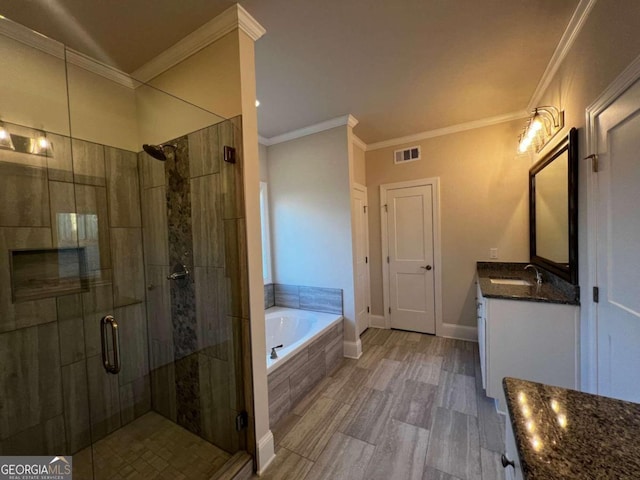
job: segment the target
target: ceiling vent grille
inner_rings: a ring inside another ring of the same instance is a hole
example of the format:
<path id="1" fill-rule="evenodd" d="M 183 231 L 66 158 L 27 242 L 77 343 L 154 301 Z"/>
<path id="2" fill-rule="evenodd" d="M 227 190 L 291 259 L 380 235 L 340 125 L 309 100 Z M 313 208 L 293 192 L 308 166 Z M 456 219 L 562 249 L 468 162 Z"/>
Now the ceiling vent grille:
<path id="1" fill-rule="evenodd" d="M 415 161 L 421 159 L 421 146 L 414 146 L 406 149 L 396 150 L 394 152 L 394 164 L 400 164 Z"/>

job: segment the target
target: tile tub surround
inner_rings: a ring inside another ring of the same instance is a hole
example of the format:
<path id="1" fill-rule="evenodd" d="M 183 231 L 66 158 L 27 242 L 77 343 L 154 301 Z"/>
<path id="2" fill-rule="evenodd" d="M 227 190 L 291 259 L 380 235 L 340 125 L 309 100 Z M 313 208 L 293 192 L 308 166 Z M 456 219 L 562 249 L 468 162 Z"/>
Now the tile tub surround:
<path id="1" fill-rule="evenodd" d="M 275 288 L 274 284 L 266 284 L 264 287 L 264 306 L 265 310 L 275 306 Z"/>
<path id="2" fill-rule="evenodd" d="M 333 320 L 321 331 L 316 333 L 314 337 L 302 339 L 300 346 L 287 353 L 269 368 L 268 380 L 270 426 L 274 425 L 284 416 L 291 412 L 298 404 L 303 397 L 339 367 L 343 360 L 343 322 L 341 318 L 337 321 Z M 291 309 L 282 309 L 286 312 L 296 312 Z"/>
<path id="3" fill-rule="evenodd" d="M 273 427 L 277 457 L 260 478 L 267 480 L 367 479 L 466 480 L 503 480 L 505 470 L 500 464 L 500 456 L 504 451 L 504 417 L 496 413 L 482 389 L 477 344 L 415 333 L 370 328 L 362 336 L 364 354 L 359 360 L 345 359 L 341 367 L 303 398 L 296 408 Z"/>
<path id="4" fill-rule="evenodd" d="M 535 275 L 531 269 L 525 270 L 526 263 L 486 262 L 477 262 L 477 274 L 479 285 L 485 297 L 538 302 L 579 305 L 579 287 L 572 285 L 540 267 L 536 267 L 543 273 L 543 284 L 539 286 L 536 284 Z M 504 285 L 491 283 L 489 278 L 512 278 L 528 280 L 532 285 L 528 286 L 518 285 Z"/>
<path id="5" fill-rule="evenodd" d="M 507 377 L 502 380 L 524 479 L 567 480 L 577 480 L 598 478 L 617 479 L 636 479 L 640 470 L 640 447 L 637 440 L 640 435 L 640 404 Z M 529 418 L 536 423 L 541 446 L 537 452 L 533 450 L 529 433 L 526 427 Z M 526 419 L 522 411 L 523 404 L 528 405 L 531 415 Z M 563 414 L 566 420 L 566 429 L 559 424 L 559 417 Z"/>
<path id="6" fill-rule="evenodd" d="M 334 288 L 316 287 L 278 284 L 274 284 L 274 304 L 275 306 L 329 313 L 343 314 L 342 290 Z"/>

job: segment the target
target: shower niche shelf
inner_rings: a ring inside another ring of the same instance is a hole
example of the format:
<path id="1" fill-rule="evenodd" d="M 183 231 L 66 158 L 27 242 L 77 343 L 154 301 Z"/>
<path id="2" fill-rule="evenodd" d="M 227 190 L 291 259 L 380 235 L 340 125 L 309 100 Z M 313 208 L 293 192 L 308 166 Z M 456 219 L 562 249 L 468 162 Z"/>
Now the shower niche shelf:
<path id="1" fill-rule="evenodd" d="M 89 285 L 85 249 L 81 248 L 38 249 L 10 250 L 12 301 L 14 303 L 60 296 L 89 291 Z"/>

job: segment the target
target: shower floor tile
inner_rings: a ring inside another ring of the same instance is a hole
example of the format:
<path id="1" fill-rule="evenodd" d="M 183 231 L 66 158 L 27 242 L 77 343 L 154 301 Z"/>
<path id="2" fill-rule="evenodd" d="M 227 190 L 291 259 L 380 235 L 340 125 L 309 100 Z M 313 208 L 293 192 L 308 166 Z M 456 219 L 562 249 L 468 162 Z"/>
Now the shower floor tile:
<path id="1" fill-rule="evenodd" d="M 96 480 L 141 479 L 209 479 L 232 456 L 183 428 L 154 412 L 150 412 L 121 428 L 95 443 L 93 448 L 89 447 L 74 455 L 74 479 L 91 479 L 91 460 L 92 458 Z"/>

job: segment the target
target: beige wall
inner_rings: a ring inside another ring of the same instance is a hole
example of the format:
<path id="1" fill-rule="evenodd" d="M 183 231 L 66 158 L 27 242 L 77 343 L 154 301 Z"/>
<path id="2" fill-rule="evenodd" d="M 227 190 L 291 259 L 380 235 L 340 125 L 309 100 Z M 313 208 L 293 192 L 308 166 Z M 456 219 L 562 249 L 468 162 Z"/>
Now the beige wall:
<path id="1" fill-rule="evenodd" d="M 355 342 L 355 317 L 352 245 L 349 157 L 349 127 L 342 126 L 325 131 L 268 147 L 268 166 L 273 269 L 274 282 L 288 284 L 335 288 L 342 288 L 345 322 L 345 340 Z"/>
<path id="2" fill-rule="evenodd" d="M 362 185 L 366 185 L 366 174 L 365 151 L 354 143 L 353 144 L 353 180 L 354 182 Z"/>
<path id="3" fill-rule="evenodd" d="M 71 136 L 76 138 L 137 152 L 141 150 L 138 134 L 138 119 L 136 106 L 135 91 L 131 88 L 127 87 L 70 63 L 67 68 L 69 88 L 69 111 L 71 122 Z"/>
<path id="4" fill-rule="evenodd" d="M 442 242 L 442 265 L 435 265 L 442 273 L 442 301 L 443 323 L 473 326 L 476 320 L 474 275 L 477 261 L 489 261 L 489 248 L 498 247 L 500 261 L 526 261 L 528 257 L 528 182 L 529 157 L 516 155 L 517 138 L 523 122 L 516 121 L 429 139 L 419 142 L 422 148 L 422 160 L 399 165 L 394 164 L 393 151 L 402 145 L 366 152 L 366 173 L 370 216 L 369 220 L 372 314 L 383 315 L 382 259 L 380 213 L 380 185 L 423 178 L 440 177 L 441 236 Z"/>
<path id="5" fill-rule="evenodd" d="M 0 34 L 0 58 L 2 58 L 2 71 L 0 75 L 0 120 L 69 136 L 69 127 L 65 64 L 62 58 L 63 49 L 60 45 L 60 58 L 53 56 L 4 36 Z"/>
<path id="6" fill-rule="evenodd" d="M 607 87 L 640 53 L 640 3 L 636 0 L 598 0 L 578 37 L 539 103 L 541 105 L 551 104 L 557 106 L 565 111 L 565 133 L 572 127 L 579 128 L 579 200 L 578 204 L 579 224 L 579 282 L 581 286 L 581 317 L 582 325 L 586 325 L 592 303 L 588 273 L 592 259 L 588 258 L 588 232 L 593 226 L 588 223 L 587 212 L 587 190 L 588 174 L 587 163 L 581 160 L 587 153 L 586 146 L 585 117 L 586 109 Z M 584 327 L 581 333 L 582 365 L 583 383 L 587 380 L 587 365 L 595 363 L 594 353 L 584 349 L 589 346 L 588 330 Z"/>
<path id="7" fill-rule="evenodd" d="M 237 32 L 233 31 L 153 79 L 148 83 L 153 86 L 226 118 L 230 118 L 241 114 L 241 78 L 238 62 L 240 55 L 240 42 Z"/>

